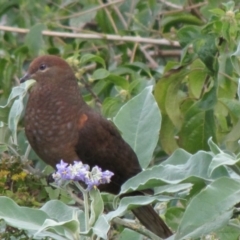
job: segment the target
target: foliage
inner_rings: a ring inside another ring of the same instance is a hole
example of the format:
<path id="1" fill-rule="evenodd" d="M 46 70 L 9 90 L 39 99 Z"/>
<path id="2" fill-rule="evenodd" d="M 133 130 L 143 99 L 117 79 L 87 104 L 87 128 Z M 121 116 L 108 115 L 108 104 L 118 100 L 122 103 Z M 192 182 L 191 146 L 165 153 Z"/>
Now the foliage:
<path id="1" fill-rule="evenodd" d="M 142 235 L 157 239 L 147 231 L 136 225 L 128 225 L 126 211 L 140 205 L 152 203 L 174 233 L 173 239 L 204 239 L 208 234 L 214 239 L 236 239 L 240 236 L 238 212 L 240 171 L 239 166 L 240 110 L 239 57 L 240 53 L 239 36 L 239 7 L 232 1 L 179 1 L 133 0 L 99 1 L 95 0 L 39 1 L 33 2 L 29 0 L 13 1 L 0 0 L 0 36 L 0 105 L 5 106 L 0 109 L 0 205 L 5 207 L 0 209 L 0 230 L 5 240 L 11 237 L 42 239 L 49 237 L 56 239 L 79 239 L 79 236 L 92 238 L 94 234 L 100 238 L 142 239 Z M 154 189 L 154 196 L 125 197 L 121 199 L 94 189 L 89 193 L 90 209 L 89 227 L 86 232 L 86 209 L 82 209 L 82 201 L 70 189 L 69 185 L 65 188 L 51 188 L 41 176 L 53 172 L 28 148 L 23 125 L 23 116 L 27 90 L 32 84 L 19 86 L 19 78 L 28 64 L 35 56 L 46 53 L 59 55 L 67 60 L 74 70 L 84 98 L 87 103 L 115 123 L 121 132 L 124 139 L 132 146 L 138 157 L 144 171 L 126 182 L 121 189 L 121 195 L 135 190 Z M 108 211 L 103 213 L 103 203 Z M 27 33 L 19 33 L 25 29 L 29 29 Z M 125 216 L 121 223 L 119 216 Z"/>

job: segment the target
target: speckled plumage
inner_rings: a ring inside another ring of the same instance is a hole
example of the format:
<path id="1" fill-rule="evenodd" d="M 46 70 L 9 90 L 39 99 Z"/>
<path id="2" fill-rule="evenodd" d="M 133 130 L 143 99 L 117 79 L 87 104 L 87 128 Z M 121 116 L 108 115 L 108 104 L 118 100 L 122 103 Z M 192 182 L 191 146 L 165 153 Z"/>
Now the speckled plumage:
<path id="1" fill-rule="evenodd" d="M 92 167 L 97 165 L 103 169 L 113 171 L 114 175 L 110 184 L 101 185 L 100 189 L 114 194 L 119 193 L 121 185 L 128 179 L 140 172 L 141 168 L 136 155 L 130 147 L 123 139 L 114 125 L 92 109 L 83 101 L 73 72 L 71 68 L 65 61 L 60 58 L 55 56 L 46 55 L 36 58 L 30 65 L 27 74 L 20 80 L 23 82 L 29 79 L 35 79 L 36 83 L 31 90 L 26 110 L 25 119 L 25 131 L 30 144 L 37 154 L 47 163 L 55 168 L 56 164 L 62 159 L 66 162 L 70 163 L 79 159 Z M 151 206 L 146 206 L 133 210 L 134 213 L 147 228 L 161 237 L 167 237 L 171 235 L 171 232 L 165 224 L 154 211 Z M 132 193 L 135 195 L 141 193 Z"/>

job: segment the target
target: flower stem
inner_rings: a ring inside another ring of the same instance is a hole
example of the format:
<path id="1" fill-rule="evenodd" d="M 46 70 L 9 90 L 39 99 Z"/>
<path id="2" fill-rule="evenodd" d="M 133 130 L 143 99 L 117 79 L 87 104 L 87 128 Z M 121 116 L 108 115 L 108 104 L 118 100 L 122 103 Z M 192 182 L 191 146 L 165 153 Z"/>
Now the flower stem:
<path id="1" fill-rule="evenodd" d="M 85 231 L 87 232 L 89 229 L 89 205 L 88 198 L 89 200 L 88 195 L 88 191 L 87 191 L 79 184 L 80 183 L 75 181 L 75 183 L 79 190 L 82 192 L 84 201 L 85 218 Z"/>

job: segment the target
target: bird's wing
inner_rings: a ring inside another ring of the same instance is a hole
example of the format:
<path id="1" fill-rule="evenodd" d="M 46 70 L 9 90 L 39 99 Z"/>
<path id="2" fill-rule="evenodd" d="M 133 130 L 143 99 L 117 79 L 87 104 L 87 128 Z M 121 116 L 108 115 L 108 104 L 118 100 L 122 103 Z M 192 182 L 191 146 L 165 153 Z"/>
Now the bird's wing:
<path id="1" fill-rule="evenodd" d="M 90 110 L 89 112 L 81 114 L 79 118 L 79 138 L 78 142 L 76 146 L 76 152 L 82 162 L 89 164 L 92 167 L 96 165 L 100 167 L 104 170 L 111 170 L 114 174 L 113 181 L 116 185 L 119 191 L 122 184 L 128 179 L 140 172 L 141 168 L 136 155 L 129 145 L 123 140 L 119 132 L 112 122 L 105 119 L 100 115 Z"/>

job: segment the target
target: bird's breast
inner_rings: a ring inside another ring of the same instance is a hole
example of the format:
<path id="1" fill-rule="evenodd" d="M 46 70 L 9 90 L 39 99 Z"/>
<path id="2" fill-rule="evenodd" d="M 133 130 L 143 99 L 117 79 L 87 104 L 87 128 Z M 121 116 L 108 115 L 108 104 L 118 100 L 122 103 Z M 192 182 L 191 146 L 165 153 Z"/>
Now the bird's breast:
<path id="1" fill-rule="evenodd" d="M 75 158 L 75 153 L 74 148 L 78 140 L 78 132 L 74 130 L 78 128 L 78 110 L 76 106 L 68 104 L 62 99 L 49 99 L 39 101 L 38 97 L 33 98 L 30 96 L 27 106 L 25 117 L 25 128 L 26 134 L 30 144 L 35 151 L 42 159 L 46 161 L 50 158 L 52 162 L 60 161 L 60 159 L 68 160 L 69 159 Z"/>

